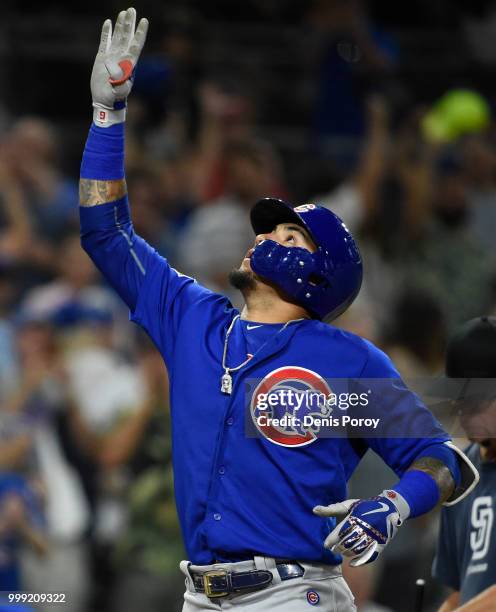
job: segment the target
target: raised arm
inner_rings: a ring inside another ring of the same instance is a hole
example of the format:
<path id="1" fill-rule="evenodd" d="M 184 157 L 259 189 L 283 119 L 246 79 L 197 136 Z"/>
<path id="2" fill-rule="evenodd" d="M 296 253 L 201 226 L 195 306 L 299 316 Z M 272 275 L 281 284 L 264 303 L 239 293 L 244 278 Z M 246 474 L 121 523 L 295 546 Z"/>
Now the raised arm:
<path id="1" fill-rule="evenodd" d="M 93 120 L 83 154 L 80 179 L 80 203 L 81 243 L 98 268 L 128 306 L 133 320 L 138 323 L 147 331 L 166 359 L 172 349 L 178 324 L 186 308 L 204 295 L 207 290 L 199 286 L 194 280 L 179 273 L 149 245 L 134 232 L 128 202 L 124 166 L 124 148 L 126 101 L 132 86 L 132 75 L 146 38 L 148 22 L 142 18 L 135 30 L 136 11 L 132 8 L 119 14 L 113 35 L 110 19 L 104 22 L 100 44 L 91 75 L 91 88 L 94 111 Z"/>
<path id="2" fill-rule="evenodd" d="M 153 250 L 134 236 L 127 203 L 127 192 L 124 170 L 124 132 L 127 97 L 132 89 L 132 75 L 146 38 L 148 22 L 143 18 L 135 31 L 136 11 L 131 8 L 121 12 L 117 18 L 113 35 L 111 21 L 106 19 L 102 29 L 100 44 L 91 75 L 91 90 L 94 110 L 93 121 L 83 155 L 80 180 L 80 211 L 82 244 L 97 266 L 132 310 L 136 307 L 141 284 L 144 278 L 148 261 L 153 255 Z"/>

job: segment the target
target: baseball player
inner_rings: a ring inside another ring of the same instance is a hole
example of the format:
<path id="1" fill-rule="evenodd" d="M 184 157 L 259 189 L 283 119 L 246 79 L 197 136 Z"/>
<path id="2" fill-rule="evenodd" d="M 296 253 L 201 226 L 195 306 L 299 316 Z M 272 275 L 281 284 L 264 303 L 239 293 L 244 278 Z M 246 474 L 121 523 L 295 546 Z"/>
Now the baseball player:
<path id="1" fill-rule="evenodd" d="M 451 377 L 461 387 L 458 401 L 461 423 L 472 443 L 465 452 L 480 472 L 480 483 L 458 506 L 451 508 L 442 508 L 438 550 L 433 569 L 433 575 L 454 591 L 441 608 L 442 612 L 449 612 L 470 601 L 483 591 L 496 583 L 496 527 L 495 523 L 496 503 L 496 317 L 482 317 L 469 321 L 460 327 L 448 344 L 446 362 L 447 383 Z M 492 605 L 484 607 L 485 612 L 496 609 L 496 586 L 494 586 Z M 471 610 L 468 603 L 463 609 Z"/>
<path id="2" fill-rule="evenodd" d="M 132 8 L 119 14 L 113 34 L 111 20 L 105 21 L 91 79 L 94 116 L 82 159 L 80 189 L 81 238 L 83 247 L 129 307 L 132 320 L 145 328 L 165 360 L 170 376 L 172 436 L 176 505 L 189 560 L 180 565 L 186 581 L 184 612 L 238 608 L 251 611 L 298 612 L 312 606 L 343 612 L 355 610 L 353 597 L 341 575 L 342 554 L 350 557 L 353 566 L 374 561 L 406 519 L 421 515 L 441 503 L 454 503 L 473 488 L 478 477 L 467 458 L 450 444 L 449 437 L 416 396 L 406 388 L 388 357 L 367 341 L 323 323 L 341 314 L 359 293 L 363 265 L 356 244 L 344 224 L 330 210 L 311 204 L 294 208 L 279 200 L 268 198 L 255 203 L 250 218 L 256 237 L 239 268 L 231 273 L 231 283 L 240 290 L 246 303 L 240 313 L 224 298 L 176 271 L 134 232 L 127 200 L 124 167 L 124 127 L 127 98 L 132 88 L 132 74 L 146 38 L 148 22 L 142 18 L 135 30 L 136 13 Z M 319 437 L 315 429 L 259 425 L 258 437 L 245 434 L 246 409 L 275 389 L 288 399 L 302 388 L 326 390 L 328 379 L 391 379 L 387 394 L 375 399 L 371 410 L 403 432 L 421 421 L 425 437 L 405 436 Z M 346 482 L 369 447 L 379 454 L 399 477 L 399 482 L 370 500 L 346 500 Z M 260 381 L 254 392 L 250 385 L 253 380 Z"/>

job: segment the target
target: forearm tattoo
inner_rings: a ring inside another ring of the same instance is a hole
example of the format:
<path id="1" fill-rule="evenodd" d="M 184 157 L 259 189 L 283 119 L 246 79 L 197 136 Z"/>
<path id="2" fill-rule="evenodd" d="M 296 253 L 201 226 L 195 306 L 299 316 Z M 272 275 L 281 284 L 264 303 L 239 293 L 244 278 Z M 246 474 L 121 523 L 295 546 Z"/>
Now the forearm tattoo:
<path id="1" fill-rule="evenodd" d="M 115 201 L 125 196 L 127 192 L 126 182 L 124 179 L 116 180 L 106 180 L 80 179 L 79 186 L 79 198 L 81 206 L 88 207 L 99 205 L 109 202 Z"/>
<path id="2" fill-rule="evenodd" d="M 440 498 L 439 503 L 443 503 L 449 499 L 455 488 L 454 480 L 448 467 L 441 461 L 435 458 L 429 457 L 421 457 L 412 463 L 408 470 L 417 470 L 422 471 L 430 475 L 435 480 L 440 492 Z"/>

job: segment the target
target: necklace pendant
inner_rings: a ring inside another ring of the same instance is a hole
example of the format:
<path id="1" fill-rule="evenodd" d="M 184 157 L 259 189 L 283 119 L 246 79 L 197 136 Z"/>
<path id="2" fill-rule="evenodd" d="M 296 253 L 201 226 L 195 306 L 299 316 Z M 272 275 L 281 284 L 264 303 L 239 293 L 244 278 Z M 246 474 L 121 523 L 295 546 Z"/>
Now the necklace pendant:
<path id="1" fill-rule="evenodd" d="M 232 391 L 232 378 L 228 371 L 226 371 L 223 375 L 221 379 L 221 392 L 225 394 L 231 395 Z"/>

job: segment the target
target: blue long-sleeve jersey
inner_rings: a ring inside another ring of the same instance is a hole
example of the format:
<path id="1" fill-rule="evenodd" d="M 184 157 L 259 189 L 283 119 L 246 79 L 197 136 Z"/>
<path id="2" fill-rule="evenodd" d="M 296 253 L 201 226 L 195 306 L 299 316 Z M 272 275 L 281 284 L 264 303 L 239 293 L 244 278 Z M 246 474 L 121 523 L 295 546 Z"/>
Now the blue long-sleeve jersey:
<path id="1" fill-rule="evenodd" d="M 314 515 L 311 508 L 346 499 L 346 483 L 366 450 L 371 447 L 400 477 L 425 446 L 450 439 L 418 398 L 406 388 L 388 357 L 370 343 L 356 336 L 315 320 L 304 320 L 290 325 L 270 338 L 245 366 L 233 375 L 233 391 L 231 395 L 222 394 L 220 387 L 221 367 L 226 332 L 237 312 L 225 297 L 211 292 L 189 277 L 179 273 L 133 231 L 126 197 L 118 201 L 98 206 L 80 208 L 82 244 L 97 266 L 130 308 L 131 319 L 146 330 L 163 356 L 169 373 L 173 455 L 177 509 L 187 551 L 193 563 L 207 564 L 217 560 L 242 560 L 256 555 L 338 564 L 342 558 L 323 548 L 323 541 L 333 527 L 332 522 Z M 424 438 L 319 438 L 312 443 L 294 448 L 275 444 L 263 437 L 249 437 L 245 433 L 246 380 L 262 379 L 275 370 L 288 366 L 303 368 L 323 378 L 343 379 L 374 378 L 395 379 L 392 392 L 385 394 L 374 410 L 407 428 L 409 420 L 420 416 L 430 434 Z M 227 363 L 233 366 L 244 362 L 248 352 L 241 322 L 238 318 L 229 337 Z"/>

